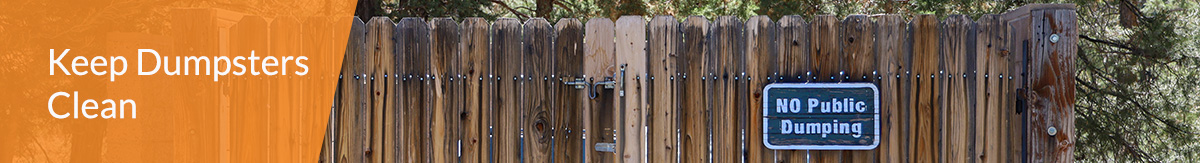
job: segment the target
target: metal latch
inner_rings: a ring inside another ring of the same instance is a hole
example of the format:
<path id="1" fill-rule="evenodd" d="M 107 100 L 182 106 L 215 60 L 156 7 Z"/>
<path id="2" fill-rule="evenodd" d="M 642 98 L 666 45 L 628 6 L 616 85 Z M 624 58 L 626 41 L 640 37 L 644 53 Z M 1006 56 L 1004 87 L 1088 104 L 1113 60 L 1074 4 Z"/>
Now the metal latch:
<path id="1" fill-rule="evenodd" d="M 616 144 L 614 143 L 596 143 L 595 148 L 596 151 L 601 152 L 606 152 L 615 153 L 616 148 Z"/>
<path id="2" fill-rule="evenodd" d="M 574 86 L 575 89 L 582 89 L 586 88 L 589 84 L 584 78 L 574 78 L 574 80 L 568 81 L 564 81 L 564 84 Z"/>

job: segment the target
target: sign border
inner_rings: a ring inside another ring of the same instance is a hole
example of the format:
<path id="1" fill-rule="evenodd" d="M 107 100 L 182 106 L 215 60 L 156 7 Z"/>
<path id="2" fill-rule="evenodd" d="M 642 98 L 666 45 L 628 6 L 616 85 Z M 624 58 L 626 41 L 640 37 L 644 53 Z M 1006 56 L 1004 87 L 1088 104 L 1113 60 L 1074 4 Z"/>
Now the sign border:
<path id="1" fill-rule="evenodd" d="M 775 150 L 872 150 L 878 147 L 880 140 L 880 130 L 879 91 L 874 83 L 860 82 L 852 82 L 850 83 L 773 83 L 764 87 L 763 92 L 763 104 L 762 102 L 763 111 L 761 116 L 763 120 L 763 124 L 768 124 L 768 119 L 766 116 L 769 110 L 767 97 L 771 97 L 769 90 L 773 88 L 872 88 L 874 95 L 874 130 L 874 134 L 875 138 L 872 144 L 868 146 L 854 145 L 776 145 L 770 144 L 767 133 L 768 125 L 763 125 L 763 143 L 767 148 Z"/>

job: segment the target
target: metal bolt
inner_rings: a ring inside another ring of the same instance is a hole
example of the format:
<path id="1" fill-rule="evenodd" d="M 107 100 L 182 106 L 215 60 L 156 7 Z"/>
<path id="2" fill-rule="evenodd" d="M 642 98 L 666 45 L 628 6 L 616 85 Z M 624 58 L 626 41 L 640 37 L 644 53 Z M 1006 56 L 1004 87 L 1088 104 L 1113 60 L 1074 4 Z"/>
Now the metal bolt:
<path id="1" fill-rule="evenodd" d="M 1051 43 L 1057 43 L 1059 40 L 1059 36 L 1056 34 L 1052 34 L 1049 39 Z"/>
<path id="2" fill-rule="evenodd" d="M 1056 136 L 1057 132 L 1057 129 L 1054 127 L 1050 127 L 1047 129 L 1047 133 L 1051 136 Z"/>

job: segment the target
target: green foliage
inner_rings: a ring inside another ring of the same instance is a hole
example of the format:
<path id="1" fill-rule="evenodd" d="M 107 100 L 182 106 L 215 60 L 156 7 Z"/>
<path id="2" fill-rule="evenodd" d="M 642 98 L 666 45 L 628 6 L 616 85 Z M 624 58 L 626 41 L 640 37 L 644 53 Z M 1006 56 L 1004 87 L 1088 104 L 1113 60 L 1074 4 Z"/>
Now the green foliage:
<path id="1" fill-rule="evenodd" d="M 1082 3 L 1080 8 L 1081 38 L 1077 77 L 1076 127 L 1079 134 L 1075 156 L 1082 161 L 1095 162 L 1188 162 L 1200 157 L 1196 127 L 1200 101 L 1195 99 L 1195 90 L 1200 90 L 1200 56 L 1197 51 L 1196 17 L 1198 13 L 1195 2 L 1177 2 L 1147 1 L 1143 4 L 1137 4 L 1137 26 L 1125 27 L 1120 26 L 1118 6 L 1123 2 Z"/>
<path id="2" fill-rule="evenodd" d="M 421 17 L 425 18 L 440 17 L 451 17 L 457 20 L 468 17 L 482 17 L 490 20 L 494 19 L 496 15 L 487 12 L 488 8 L 492 6 L 492 2 L 485 0 L 400 0 L 389 3 L 389 2 L 382 3 L 383 10 L 376 10 L 380 12 L 375 15 L 385 15 L 390 17 L 394 20 L 405 17 Z"/>

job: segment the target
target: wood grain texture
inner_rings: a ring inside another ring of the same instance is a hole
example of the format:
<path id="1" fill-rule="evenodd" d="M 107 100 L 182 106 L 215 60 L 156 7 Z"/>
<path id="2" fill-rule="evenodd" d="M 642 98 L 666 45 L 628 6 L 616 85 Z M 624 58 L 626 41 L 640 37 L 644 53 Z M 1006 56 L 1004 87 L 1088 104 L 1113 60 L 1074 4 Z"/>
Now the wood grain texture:
<path id="1" fill-rule="evenodd" d="M 523 89 L 518 83 L 517 79 L 522 72 L 524 62 L 521 37 L 522 33 L 521 24 L 518 19 L 502 18 L 496 20 L 491 26 L 491 55 L 494 66 L 495 78 L 488 80 L 495 80 L 497 87 L 497 95 L 493 97 L 494 111 L 497 115 L 494 131 L 495 152 L 494 156 L 496 162 L 519 162 L 521 147 L 519 143 L 522 103 L 519 91 Z"/>
<path id="2" fill-rule="evenodd" d="M 709 152 L 710 140 L 709 118 L 710 114 L 707 92 L 706 81 L 699 79 L 705 75 L 707 51 L 708 27 L 709 21 L 703 16 L 690 16 L 681 24 L 682 36 L 682 47 L 679 51 L 677 70 L 683 72 L 678 79 L 682 81 L 679 87 L 680 109 L 680 127 L 682 131 L 680 137 L 680 162 L 690 163 L 709 162 L 710 158 Z"/>
<path id="3" fill-rule="evenodd" d="M 457 22 L 451 18 L 434 18 L 431 23 L 432 29 L 431 38 L 433 51 L 430 63 L 430 71 L 432 83 L 432 95 L 435 106 L 432 115 L 433 130 L 431 138 L 432 153 L 430 161 L 435 162 L 458 162 L 459 142 L 461 136 L 459 127 L 463 126 L 459 116 L 463 106 L 461 89 L 464 87 L 456 80 L 458 72 L 460 52 L 460 30 Z"/>
<path id="4" fill-rule="evenodd" d="M 913 157 L 911 162 L 936 162 L 940 156 L 938 155 L 941 139 L 938 129 L 940 122 L 939 111 L 941 107 L 939 80 L 931 76 L 937 73 L 940 60 L 938 56 L 938 37 L 937 18 L 933 15 L 917 15 L 910 23 L 912 38 L 912 77 L 910 107 L 914 112 L 911 116 L 911 125 L 914 130 L 911 134 L 910 138 L 912 146 L 910 147 Z"/>
<path id="5" fill-rule="evenodd" d="M 1075 61 L 1078 30 L 1076 23 L 1077 17 L 1074 10 L 1033 10 L 1031 14 L 1031 44 L 1028 63 L 1027 77 L 1028 88 L 1024 95 L 1029 113 L 1028 123 L 1028 161 L 1035 162 L 1074 162 L 1073 154 L 1076 137 L 1074 126 L 1074 116 L 1075 86 Z M 1054 36 L 1058 39 L 1052 42 Z M 1056 130 L 1050 133 L 1051 128 Z"/>
<path id="6" fill-rule="evenodd" d="M 397 55 L 403 54 L 404 56 L 402 64 L 396 64 L 404 67 L 401 72 L 407 79 L 402 79 L 404 92 L 405 106 L 400 112 L 401 130 L 406 133 L 401 136 L 401 141 L 398 145 L 402 153 L 399 162 L 427 162 L 432 151 L 430 144 L 432 111 L 434 107 L 430 98 L 432 91 L 429 77 L 431 46 L 430 27 L 422 18 L 402 18 L 397 24 L 395 36 Z"/>
<path id="7" fill-rule="evenodd" d="M 552 110 L 555 118 L 553 128 L 554 136 L 553 140 L 554 162 L 581 162 L 583 158 L 582 152 L 584 148 L 582 139 L 584 126 L 583 105 L 587 98 L 588 89 L 577 89 L 573 86 L 562 84 L 566 81 L 572 81 L 576 78 L 584 78 L 583 68 L 584 48 L 584 29 L 582 24 L 579 20 L 572 18 L 565 18 L 557 21 L 554 27 L 555 32 L 553 61 L 555 65 L 554 72 L 551 76 L 554 94 L 552 97 L 554 102 Z"/>
<path id="8" fill-rule="evenodd" d="M 713 63 L 708 80 L 715 84 L 710 87 L 714 90 L 712 97 L 714 105 L 712 111 L 712 149 L 714 162 L 737 162 L 742 160 L 741 127 L 740 111 L 744 111 L 745 108 L 739 108 L 738 97 L 743 95 L 738 94 L 739 82 L 732 78 L 740 76 L 744 69 L 744 32 L 743 34 L 744 24 L 739 18 L 731 16 L 723 16 L 715 19 L 710 29 L 710 53 L 712 57 L 709 63 Z"/>
<path id="9" fill-rule="evenodd" d="M 877 148 L 879 152 L 879 162 L 889 163 L 894 162 L 903 162 L 907 156 L 903 153 L 908 145 L 904 136 L 909 132 L 904 129 L 908 111 L 902 107 L 900 98 L 907 95 L 900 92 L 901 76 L 907 66 L 904 59 L 908 53 L 904 52 L 907 40 L 906 26 L 902 16 L 890 15 L 873 16 L 875 27 L 875 53 L 877 57 L 877 71 L 879 75 L 876 79 L 880 92 L 880 122 L 881 130 L 880 143 Z"/>
<path id="10" fill-rule="evenodd" d="M 491 80 L 484 80 L 487 76 L 492 74 L 491 60 L 489 56 L 488 23 L 484 18 L 473 17 L 464 19 L 461 25 L 462 29 L 461 34 L 461 55 L 463 59 L 459 61 L 461 72 L 466 77 L 462 80 L 465 90 L 464 109 L 459 115 L 464 122 L 460 161 L 465 162 L 489 162 L 488 155 L 490 151 L 490 134 L 489 130 L 492 123 L 491 112 L 492 107 L 491 98 L 494 91 Z"/>
<path id="11" fill-rule="evenodd" d="M 334 152 L 336 155 L 336 162 L 363 162 L 361 153 L 363 152 L 362 143 L 359 138 L 365 135 L 357 132 L 354 120 L 359 119 L 357 110 L 360 106 L 357 103 L 360 90 L 357 89 L 362 82 L 361 77 L 357 75 L 361 70 L 356 66 L 360 64 L 367 52 L 366 35 L 366 25 L 360 20 L 354 22 L 351 28 L 351 32 L 342 65 L 342 77 L 339 81 L 343 84 L 339 87 L 339 93 L 341 97 L 338 107 L 338 127 L 339 133 L 335 140 L 338 149 Z M 306 45 L 318 44 L 316 43 L 305 42 Z"/>
<path id="12" fill-rule="evenodd" d="M 602 152 L 595 150 L 594 145 L 598 143 L 614 143 L 615 129 L 617 127 L 615 123 L 616 111 L 614 103 L 616 95 L 612 89 L 605 89 L 601 86 L 594 85 L 595 92 L 591 93 L 594 98 L 589 98 L 585 107 L 585 126 L 589 126 L 584 131 L 586 137 L 584 149 L 588 151 L 585 157 L 585 162 L 618 162 L 615 153 Z M 588 21 L 585 28 L 584 75 L 591 84 L 604 81 L 611 81 L 617 70 L 614 47 L 614 23 L 608 18 L 595 18 Z"/>
<path id="13" fill-rule="evenodd" d="M 755 16 L 747 20 L 745 32 L 746 75 L 743 79 L 748 83 L 746 91 L 741 96 L 748 97 L 746 115 L 745 117 L 748 124 L 745 128 L 745 147 L 748 152 L 746 157 L 749 162 L 774 162 L 776 156 L 773 150 L 768 149 L 763 143 L 763 137 L 762 137 L 764 121 L 762 120 L 763 110 L 763 88 L 771 81 L 767 78 L 778 71 L 777 60 L 778 50 L 776 43 L 778 34 L 776 24 L 767 16 Z"/>
<path id="14" fill-rule="evenodd" d="M 394 162 L 390 157 L 395 156 L 395 152 L 384 147 L 395 146 L 395 139 L 387 139 L 392 135 L 389 131 L 394 130 L 396 126 L 386 119 L 396 118 L 387 114 L 395 111 L 394 107 L 388 99 L 392 98 L 394 92 L 388 89 L 389 83 L 385 75 L 389 75 L 394 73 L 393 50 L 394 43 L 392 39 L 395 25 L 392 20 L 386 17 L 373 17 L 367 25 L 368 30 L 366 40 L 369 47 L 368 54 L 370 65 L 368 81 L 371 88 L 369 94 L 371 98 L 371 140 L 370 138 L 371 145 L 367 157 L 371 159 L 371 162 Z"/>
<path id="15" fill-rule="evenodd" d="M 840 25 L 839 20 L 833 15 L 819 15 L 810 24 L 810 64 L 810 68 L 813 72 L 811 77 L 813 82 L 839 82 L 844 80 L 844 73 L 845 67 L 843 61 L 841 43 Z M 817 162 L 842 162 L 843 156 L 842 151 L 817 151 L 815 152 L 810 152 L 810 160 Z"/>
<path id="16" fill-rule="evenodd" d="M 874 83 L 878 88 L 879 84 L 874 82 L 877 74 L 877 55 L 875 49 L 875 25 L 869 17 L 865 15 L 851 15 L 842 20 L 840 30 L 841 37 L 839 41 L 843 49 L 841 55 L 843 62 L 845 74 L 842 78 L 844 82 L 869 82 Z M 875 162 L 877 157 L 878 150 L 854 150 L 843 152 L 843 161 L 850 162 Z"/>
<path id="17" fill-rule="evenodd" d="M 616 64 L 623 70 L 618 77 L 619 82 L 617 87 L 620 101 L 615 101 L 619 107 L 620 117 L 617 122 L 621 124 L 618 128 L 617 149 L 617 155 L 621 157 L 623 162 L 645 162 L 646 134 L 645 128 L 646 124 L 645 116 L 648 112 L 644 109 L 649 105 L 646 99 L 648 93 L 646 78 L 647 71 L 646 64 L 647 57 L 646 52 L 646 21 L 640 16 L 623 16 L 615 22 L 615 40 Z"/>
<path id="18" fill-rule="evenodd" d="M 973 99 L 967 94 L 971 91 L 966 86 L 965 78 L 962 73 L 967 71 L 967 58 L 974 55 L 974 23 L 964 15 L 951 15 L 939 24 L 939 52 L 941 69 L 938 70 L 937 79 L 943 81 L 943 96 L 941 113 L 942 121 L 940 126 L 942 139 L 942 151 L 939 155 L 947 162 L 974 162 L 974 133 L 975 121 L 973 117 L 975 108 L 967 103 Z"/>
<path id="19" fill-rule="evenodd" d="M 809 31 L 809 24 L 799 15 L 782 16 L 778 22 L 778 40 L 777 45 L 779 49 L 777 62 L 779 73 L 771 78 L 776 82 L 787 82 L 796 83 L 809 81 L 811 78 L 806 75 L 811 72 L 810 54 Z M 777 153 L 776 162 L 804 162 L 808 161 L 808 151 L 804 150 L 780 150 L 775 152 Z"/>
<path id="20" fill-rule="evenodd" d="M 525 162 L 551 162 L 551 148 L 552 126 L 554 118 L 550 109 L 550 89 L 547 79 L 554 65 L 550 58 L 553 54 L 553 28 L 545 19 L 539 18 L 528 19 L 524 24 L 522 37 L 524 53 L 523 73 L 519 74 L 522 87 L 521 92 L 523 98 L 521 124 L 524 146 L 523 155 Z"/>
<path id="21" fill-rule="evenodd" d="M 677 53 L 681 45 L 679 42 L 682 38 L 679 29 L 679 22 L 671 16 L 657 16 L 650 21 L 649 29 L 646 66 L 649 73 L 647 86 L 649 108 L 647 107 L 647 127 L 649 131 L 647 135 L 648 146 L 647 153 L 649 162 L 675 162 L 677 157 L 677 117 L 676 90 L 677 86 L 674 82 L 675 78 Z"/>
<path id="22" fill-rule="evenodd" d="M 1009 62 L 1000 60 L 1008 55 L 1008 31 L 1007 22 L 1000 15 L 984 15 L 978 20 L 976 42 L 975 64 L 976 70 L 969 73 L 975 82 L 976 129 L 975 150 L 977 159 L 983 162 L 1011 162 L 1009 155 L 1010 150 L 1004 150 L 1009 148 L 1007 135 L 1011 132 L 1009 122 L 1015 113 L 1012 108 L 1000 108 L 1002 96 L 1007 93 L 1001 91 L 1002 82 L 1008 80 L 1002 80 L 998 78 L 1001 73 L 1012 75 L 1005 72 L 1009 69 L 1003 68 Z"/>

